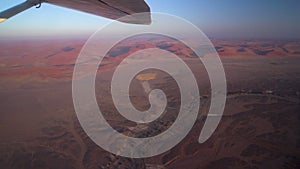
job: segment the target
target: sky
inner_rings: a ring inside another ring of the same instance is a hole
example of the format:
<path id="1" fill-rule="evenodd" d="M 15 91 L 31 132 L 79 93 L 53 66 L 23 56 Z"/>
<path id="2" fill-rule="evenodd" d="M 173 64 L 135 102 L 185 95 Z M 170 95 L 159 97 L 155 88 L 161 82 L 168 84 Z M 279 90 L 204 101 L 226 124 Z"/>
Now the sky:
<path id="1" fill-rule="evenodd" d="M 255 38 L 268 39 L 300 39 L 300 1 L 298 0 L 215 0 L 146 0 L 152 12 L 162 12 L 172 14 L 186 19 L 194 24 L 204 32 L 208 36 L 214 38 L 246 38 L 251 39 Z M 44 3 L 41 7 L 37 9 L 33 7 L 26 11 L 15 16 L 0 24 L 0 39 L 13 38 L 19 38 L 42 37 L 47 36 L 49 37 L 82 35 L 87 36 L 91 35 L 100 28 L 111 22 L 111 20 L 85 13 Z M 24 1 L 25 0 L 0 0 L 0 11 L 2 11 Z"/>

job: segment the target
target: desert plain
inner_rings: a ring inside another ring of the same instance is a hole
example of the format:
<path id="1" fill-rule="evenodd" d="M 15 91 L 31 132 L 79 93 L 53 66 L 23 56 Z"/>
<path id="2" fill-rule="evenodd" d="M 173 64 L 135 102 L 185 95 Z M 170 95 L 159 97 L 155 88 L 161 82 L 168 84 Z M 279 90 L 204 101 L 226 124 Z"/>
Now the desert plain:
<path id="1" fill-rule="evenodd" d="M 98 103 L 106 119 L 113 128 L 125 135 L 135 137 L 150 137 L 167 130 L 173 123 L 176 118 L 180 104 L 180 92 L 173 78 L 161 71 L 151 69 L 140 72 L 132 82 L 130 88 L 130 98 L 133 105 L 139 110 L 147 110 L 150 106 L 145 86 L 150 89 L 160 88 L 167 94 L 168 105 L 163 116 L 148 124 L 137 124 L 119 115 L 113 103 L 110 92 L 110 83 L 113 72 L 123 58 L 139 50 L 154 47 L 174 53 L 184 60 L 193 72 L 199 86 L 201 104 L 196 122 L 189 134 L 175 147 L 164 153 L 150 158 L 136 159 L 117 156 L 104 150 L 93 142 L 83 130 L 78 120 L 73 106 L 72 93 L 72 76 L 77 57 L 86 40 L 80 38 L 28 39 L 0 40 L 0 168 L 7 169 L 126 169 L 171 169 L 175 168 L 190 169 L 237 169 L 241 168 L 254 169 L 268 168 L 281 169 L 295 169 L 300 167 L 300 120 L 300 41 L 294 40 L 283 40 L 211 39 L 222 61 L 227 81 L 227 95 L 225 109 L 221 120 L 215 132 L 206 142 L 199 144 L 198 138 L 206 118 L 210 103 L 211 94 L 208 76 L 203 65 L 191 50 L 170 38 L 155 37 L 138 37 L 145 42 L 141 44 L 129 39 L 116 45 L 107 55 L 100 65 L 95 83 Z"/>

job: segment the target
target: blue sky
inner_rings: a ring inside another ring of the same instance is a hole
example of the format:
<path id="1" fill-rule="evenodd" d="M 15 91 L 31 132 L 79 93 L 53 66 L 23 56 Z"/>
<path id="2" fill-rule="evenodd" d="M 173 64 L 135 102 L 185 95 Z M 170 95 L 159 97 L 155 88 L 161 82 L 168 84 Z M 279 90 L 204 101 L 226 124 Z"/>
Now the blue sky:
<path id="1" fill-rule="evenodd" d="M 163 12 L 168 13 L 182 17 L 197 25 L 200 29 L 210 37 L 223 38 L 251 38 L 300 39 L 300 1 L 298 0 L 236 0 L 146 0 L 153 12 Z M 103 26 L 111 21 L 111 20 L 77 11 L 55 6 L 48 4 L 43 4 L 40 9 L 32 8 L 0 24 L 0 38 L 30 37 L 43 36 L 61 36 L 90 35 Z M 1 11 L 21 2 L 25 0 L 0 0 L 0 9 Z"/>

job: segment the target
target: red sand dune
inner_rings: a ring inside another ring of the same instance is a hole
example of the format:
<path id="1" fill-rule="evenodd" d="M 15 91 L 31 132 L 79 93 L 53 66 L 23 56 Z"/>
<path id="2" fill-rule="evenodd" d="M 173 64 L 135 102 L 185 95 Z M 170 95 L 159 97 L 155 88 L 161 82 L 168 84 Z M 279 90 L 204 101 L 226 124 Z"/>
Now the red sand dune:
<path id="1" fill-rule="evenodd" d="M 74 65 L 77 57 L 86 40 L 87 39 L 66 39 L 62 40 L 56 39 L 58 40 L 4 40 L 0 41 L 0 75 L 3 77 L 18 77 L 26 75 L 35 77 L 46 78 L 70 79 L 72 74 Z M 225 57 L 229 56 L 234 57 L 273 56 L 285 56 L 289 57 L 294 56 L 300 56 L 300 41 L 268 41 L 264 40 L 260 41 L 233 40 L 229 40 L 211 39 L 217 51 L 221 57 Z M 160 48 L 174 53 L 180 57 L 187 58 L 192 58 L 196 56 L 192 50 L 174 39 L 162 36 L 141 36 L 124 40 L 111 49 L 107 56 L 108 59 L 104 59 L 101 66 L 101 69 L 111 68 L 116 66 L 123 58 L 139 50 L 147 48 Z"/>

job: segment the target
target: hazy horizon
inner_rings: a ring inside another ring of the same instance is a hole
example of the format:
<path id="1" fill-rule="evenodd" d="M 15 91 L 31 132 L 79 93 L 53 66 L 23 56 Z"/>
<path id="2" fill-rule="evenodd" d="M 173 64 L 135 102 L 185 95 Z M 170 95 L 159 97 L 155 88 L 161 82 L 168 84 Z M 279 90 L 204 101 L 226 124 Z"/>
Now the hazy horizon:
<path id="1" fill-rule="evenodd" d="M 295 0 L 289 1 L 276 0 L 271 2 L 266 0 L 260 1 L 256 0 L 249 2 L 242 2 L 234 0 L 222 1 L 199 1 L 195 0 L 185 1 L 174 1 L 168 0 L 162 1 L 150 0 L 146 0 L 152 12 L 160 12 L 172 14 L 186 19 L 194 24 L 204 32 L 209 38 L 244 39 L 272 39 L 276 40 L 281 39 L 286 40 L 293 39 L 300 39 L 300 24 L 298 16 L 300 16 L 300 2 Z M 67 37 L 87 36 L 88 37 L 96 31 L 112 21 L 112 20 L 97 16 L 45 3 L 38 9 L 32 8 L 11 18 L 0 24 L 0 39 L 48 37 L 58 37 L 62 36 Z M 25 0 L 2 0 L 0 3 L 0 11 L 7 9 Z"/>

